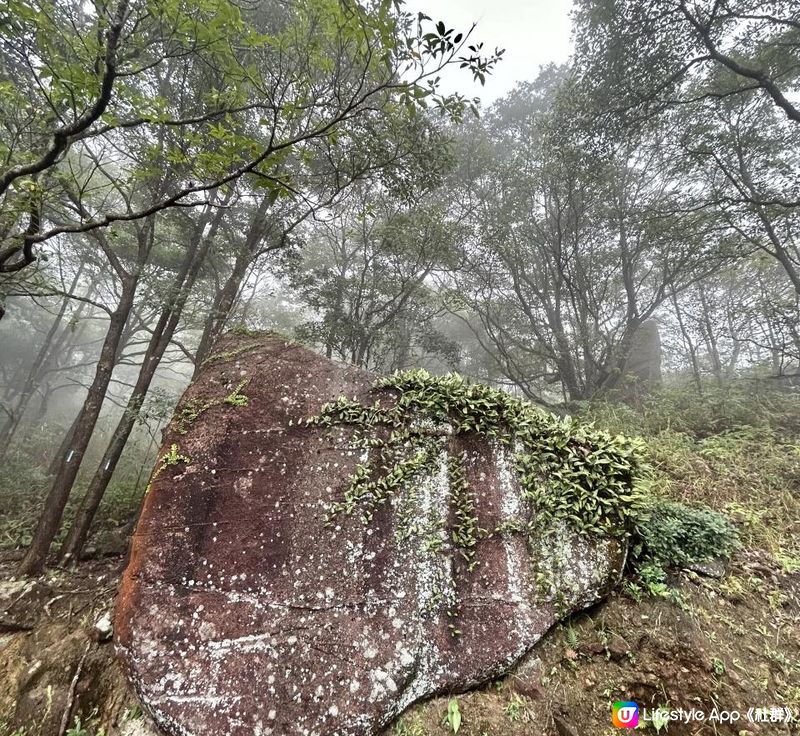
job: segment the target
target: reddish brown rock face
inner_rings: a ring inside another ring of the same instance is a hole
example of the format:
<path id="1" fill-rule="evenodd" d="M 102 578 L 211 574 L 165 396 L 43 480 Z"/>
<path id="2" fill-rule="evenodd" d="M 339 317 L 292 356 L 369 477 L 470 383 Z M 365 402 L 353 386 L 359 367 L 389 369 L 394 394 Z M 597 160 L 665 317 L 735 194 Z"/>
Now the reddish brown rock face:
<path id="1" fill-rule="evenodd" d="M 414 513 L 420 530 L 409 537 L 397 534 L 403 500 L 385 502 L 367 525 L 356 516 L 337 516 L 331 526 L 325 526 L 326 508 L 343 496 L 360 454 L 348 447 L 348 430 L 307 426 L 301 421 L 318 413 L 322 405 L 342 394 L 369 403 L 386 391 L 374 391 L 372 375 L 336 364 L 276 336 L 226 339 L 179 404 L 178 414 L 166 434 L 161 456 L 170 456 L 153 479 L 134 540 L 131 561 L 120 589 L 115 625 L 118 648 L 143 703 L 166 733 L 176 735 L 362 736 L 375 733 L 414 701 L 441 691 L 463 689 L 504 673 L 562 616 L 593 601 L 618 576 L 622 562 L 619 546 L 610 539 L 589 543 L 560 528 L 547 543 L 535 544 L 513 531 L 478 542 L 475 569 L 468 571 L 448 547 L 450 517 L 441 532 L 445 544 L 436 554 L 425 549 L 426 525 L 436 514 L 448 514 L 447 453 L 464 453 L 467 478 L 476 497 L 479 526 L 487 529 L 536 513 L 521 500 L 510 462 L 502 449 L 476 436 L 452 436 L 435 474 L 419 482 Z"/>

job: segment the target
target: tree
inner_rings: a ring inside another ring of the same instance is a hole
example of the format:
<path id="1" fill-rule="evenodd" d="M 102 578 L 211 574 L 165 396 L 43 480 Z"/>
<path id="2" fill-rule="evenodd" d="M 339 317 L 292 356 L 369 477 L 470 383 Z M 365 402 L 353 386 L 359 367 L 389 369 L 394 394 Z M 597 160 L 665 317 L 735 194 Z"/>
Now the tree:
<path id="1" fill-rule="evenodd" d="M 400 0 L 362 4 L 304 0 L 243 10 L 229 0 L 210 0 L 186 5 L 177 0 L 119 0 L 111 5 L 52 0 L 43 5 L 27 0 L 12 0 L 0 18 L 9 35 L 0 64 L 4 130 L 0 144 L 0 236 L 0 271 L 15 272 L 35 261 L 35 246 L 52 242 L 59 234 L 91 231 L 118 222 L 141 220 L 168 208 L 206 205 L 210 193 L 243 177 L 277 195 L 295 191 L 286 165 L 301 144 L 318 139 L 334 140 L 340 128 L 369 111 L 395 104 L 414 106 L 430 102 L 458 117 L 467 104 L 459 95 L 443 96 L 437 92 L 437 73 L 450 63 L 460 63 L 482 80 L 503 52 L 484 57 L 478 50 L 465 52 L 468 36 L 403 11 Z M 154 145 L 149 163 L 153 170 L 168 162 L 183 167 L 183 175 L 133 208 L 91 207 L 83 201 L 85 173 L 64 164 L 71 153 L 73 161 L 99 149 L 115 151 L 114 169 L 107 177 L 109 186 L 130 191 L 137 185 L 126 158 L 130 134 L 160 139 L 167 130 L 171 139 L 167 152 Z M 80 195 L 75 217 L 63 219 L 60 204 L 65 195 Z"/>
<path id="2" fill-rule="evenodd" d="M 637 0 L 579 0 L 575 16 L 576 69 L 585 87 L 595 90 L 593 112 L 603 115 L 606 126 L 620 120 L 627 124 L 665 109 L 706 100 L 718 100 L 756 91 L 771 102 L 795 125 L 800 124 L 800 109 L 793 100 L 800 84 L 800 24 L 795 0 L 656 0 L 644 3 Z"/>
<path id="3" fill-rule="evenodd" d="M 796 291 L 800 294 L 800 191 L 798 148 L 800 144 L 800 127 L 787 123 L 774 107 L 754 93 L 742 93 L 734 98 L 702 104 L 692 115 L 672 116 L 682 128 L 682 146 L 688 159 L 687 173 L 695 177 L 704 189 L 697 202 L 717 212 L 721 220 L 742 239 L 743 255 L 756 249 L 778 261 Z"/>
<path id="4" fill-rule="evenodd" d="M 34 358 L 30 363 L 21 363 L 17 372 L 8 382 L 3 402 L 3 407 L 6 414 L 5 422 L 0 427 L 0 460 L 4 457 L 10 445 L 11 440 L 23 417 L 34 394 L 53 358 L 62 351 L 64 338 L 68 335 L 69 330 L 63 323 L 71 303 L 71 296 L 80 282 L 87 264 L 82 261 L 72 276 L 71 284 L 67 287 L 61 299 L 61 303 L 49 328 L 46 333 Z M 86 302 L 80 302 L 76 312 L 86 305 Z M 17 391 L 16 386 L 22 387 Z"/>
<path id="5" fill-rule="evenodd" d="M 119 300 L 110 315 L 109 322 L 92 381 L 83 404 L 70 433 L 69 446 L 64 449 L 64 454 L 56 459 L 56 471 L 30 546 L 20 566 L 21 574 L 35 574 L 41 570 L 58 527 L 71 490 L 100 414 L 122 345 L 124 332 L 135 301 L 137 287 L 155 241 L 156 224 L 153 218 L 134 223 L 135 248 L 130 258 L 118 254 L 101 230 L 96 230 L 92 234 L 113 265 L 121 285 Z"/>
<path id="6" fill-rule="evenodd" d="M 737 259 L 720 272 L 708 276 L 672 299 L 671 308 L 661 313 L 661 322 L 673 369 L 679 373 L 689 364 L 698 391 L 702 392 L 706 376 L 711 376 L 719 386 L 727 385 L 743 372 L 781 376 L 794 369 L 800 360 L 797 325 L 797 295 L 776 262 L 761 252 L 750 257 Z"/>
<path id="7" fill-rule="evenodd" d="M 659 128 L 620 140 L 614 149 L 598 157 L 582 146 L 582 131 L 573 129 L 569 78 L 550 68 L 536 83 L 521 86 L 494 109 L 486 138 L 467 154 L 463 172 L 470 195 L 464 198 L 474 231 L 462 249 L 466 267 L 456 277 L 454 303 L 479 320 L 479 329 L 503 372 L 530 397 L 541 400 L 549 385 L 560 386 L 569 400 L 589 398 L 619 386 L 636 332 L 676 292 L 682 291 L 719 264 L 721 238 L 708 217 L 686 210 L 676 183 L 678 175 L 674 162 L 674 142 Z"/>
<path id="8" fill-rule="evenodd" d="M 192 226 L 185 255 L 175 276 L 157 321 L 152 330 L 133 389 L 100 463 L 79 506 L 75 521 L 69 530 L 59 554 L 62 560 L 77 560 L 85 542 L 93 519 L 136 422 L 158 367 L 174 335 L 190 292 L 217 234 L 227 203 L 223 202 L 220 206 L 207 208 Z"/>
<path id="9" fill-rule="evenodd" d="M 41 570 L 99 416 L 139 282 L 164 222 L 154 215 L 187 207 L 200 210 L 161 313 L 151 332 L 142 367 L 127 406 L 87 494 L 63 553 L 76 555 L 137 418 L 157 368 L 176 331 L 189 294 L 211 248 L 214 230 L 221 226 L 223 209 L 238 181 L 240 195 L 256 196 L 260 204 L 245 246 L 216 300 L 199 350 L 206 350 L 229 314 L 246 271 L 261 251 L 264 221 L 280 222 L 280 202 L 301 204 L 302 219 L 372 167 L 386 166 L 385 156 L 362 156 L 353 136 L 373 117 L 399 110 L 406 118 L 431 101 L 445 113 L 459 118 L 467 104 L 461 96 L 439 96 L 433 74 L 447 64 L 459 62 L 481 78 L 501 56 L 460 55 L 467 38 L 438 23 L 433 31 L 422 32 L 431 21 L 423 15 L 415 22 L 397 3 L 383 2 L 368 7 L 311 0 L 276 7 L 279 12 L 265 14 L 263 6 L 245 12 L 222 0 L 211 0 L 197 12 L 179 5 L 119 6 L 115 30 L 103 32 L 103 12 L 90 13 L 73 27 L 81 43 L 93 28 L 103 43 L 103 78 L 85 81 L 85 91 L 101 86 L 89 113 L 73 103 L 63 115 L 73 120 L 67 136 L 59 125 L 50 137 L 46 123 L 39 138 L 49 141 L 39 156 L 16 152 L 28 161 L 7 167 L 4 203 L 8 238 L 22 240 L 0 255 L 0 270 L 21 271 L 31 260 L 32 246 L 67 234 L 90 233 L 120 275 L 123 291 L 112 315 L 95 377 L 56 471 L 34 539 L 19 570 L 27 575 Z M 103 229 L 113 224 L 111 237 L 133 228 L 139 243 L 131 270 Z M 55 52 L 37 36 L 30 39 L 21 29 L 22 49 L 48 61 Z M 326 162 L 334 162 L 335 181 L 327 188 L 319 183 Z M 31 88 L 40 82 L 36 68 L 27 80 Z M 58 80 L 67 73 L 53 60 Z"/>
<path id="10" fill-rule="evenodd" d="M 325 354 L 372 370 L 391 371 L 407 367 L 414 356 L 426 351 L 454 359 L 454 346 L 434 327 L 433 320 L 443 310 L 434 288 L 433 278 L 453 249 L 454 227 L 447 220 L 444 208 L 429 191 L 421 189 L 412 201 L 398 201 L 388 192 L 371 192 L 361 187 L 350 196 L 314 234 L 297 259 L 289 262 L 288 280 L 300 303 L 311 309 L 314 316 L 297 329 L 301 338 L 324 349 Z"/>

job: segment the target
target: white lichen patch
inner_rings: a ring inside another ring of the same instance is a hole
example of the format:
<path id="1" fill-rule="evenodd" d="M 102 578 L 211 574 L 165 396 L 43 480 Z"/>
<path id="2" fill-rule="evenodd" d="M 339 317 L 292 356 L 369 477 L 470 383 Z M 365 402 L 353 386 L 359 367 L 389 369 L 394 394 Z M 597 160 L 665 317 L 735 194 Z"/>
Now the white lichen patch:
<path id="1" fill-rule="evenodd" d="M 442 450 L 436 459 L 435 472 L 420 480 L 418 496 L 419 506 L 417 531 L 412 542 L 417 550 L 416 569 L 416 581 L 418 614 L 423 618 L 432 615 L 438 615 L 447 607 L 456 604 L 452 568 L 452 557 L 446 528 L 443 520 L 448 516 L 450 495 L 448 468 L 448 451 Z M 434 543 L 441 550 L 440 554 L 431 554 L 431 547 Z"/>
<path id="2" fill-rule="evenodd" d="M 505 448 L 500 443 L 495 443 L 493 450 L 497 471 L 497 476 L 500 487 L 501 512 L 502 520 L 508 522 L 519 518 L 523 511 L 523 502 L 519 485 L 515 472 L 506 454 Z"/>
<path id="3" fill-rule="evenodd" d="M 616 544 L 608 540 L 590 538 L 579 534 L 560 521 L 553 521 L 550 528 L 538 541 L 536 556 L 539 574 L 545 576 L 549 582 L 550 599 L 556 602 L 561 609 L 571 609 L 588 605 L 598 599 L 598 592 L 608 581 L 611 575 L 612 553 L 610 546 Z"/>

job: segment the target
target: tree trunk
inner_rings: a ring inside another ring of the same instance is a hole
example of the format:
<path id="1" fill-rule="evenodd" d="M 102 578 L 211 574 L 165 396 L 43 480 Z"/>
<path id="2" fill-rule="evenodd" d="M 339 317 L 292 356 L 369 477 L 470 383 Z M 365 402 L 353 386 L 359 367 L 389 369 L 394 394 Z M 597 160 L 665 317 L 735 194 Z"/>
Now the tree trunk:
<path id="1" fill-rule="evenodd" d="M 265 217 L 270 205 L 268 197 L 264 197 L 252 219 L 242 248 L 238 251 L 231 273 L 223 286 L 215 295 L 213 303 L 205 323 L 203 333 L 195 355 L 194 378 L 203 362 L 208 358 L 212 346 L 223 330 L 233 308 L 247 270 L 256 255 L 263 233 Z"/>
<path id="2" fill-rule="evenodd" d="M 672 298 L 672 302 L 676 317 L 683 340 L 689 353 L 693 379 L 698 393 L 702 393 L 702 385 L 701 374 L 696 347 L 693 342 L 683 319 L 682 313 L 680 309 L 676 294 L 673 291 Z"/>
<path id="3" fill-rule="evenodd" d="M 341 318 L 341 313 L 343 297 L 343 290 L 344 278 L 340 277 L 337 281 L 335 301 L 332 308 L 325 317 L 325 323 L 327 327 L 325 345 L 325 354 L 328 359 L 332 359 L 339 325 Z"/>
<path id="4" fill-rule="evenodd" d="M 125 325 L 133 305 L 138 279 L 138 273 L 123 279 L 120 301 L 111 316 L 109 327 L 105 337 L 93 380 L 81 410 L 76 420 L 69 448 L 58 460 L 57 471 L 49 491 L 30 546 L 18 569 L 20 575 L 39 575 L 43 569 L 53 540 L 57 534 L 68 498 L 99 416 L 113 372 L 118 349 Z"/>
<path id="5" fill-rule="evenodd" d="M 46 386 L 42 391 L 42 397 L 31 424 L 35 425 L 43 421 L 48 411 L 48 401 L 52 392 L 51 379 L 46 377 L 48 372 L 52 369 L 59 370 L 61 362 L 71 356 L 72 350 L 68 337 L 73 336 L 72 343 L 78 343 L 82 338 L 86 329 L 86 323 L 82 323 L 80 329 L 73 331 L 68 324 L 79 322 L 84 312 L 88 306 L 88 302 L 82 302 L 77 308 L 67 324 L 62 327 L 61 332 L 51 346 L 50 353 L 45 364 L 42 368 L 40 380 L 46 382 Z M 86 296 L 93 295 L 95 290 L 93 286 Z"/>
<path id="6" fill-rule="evenodd" d="M 718 347 L 718 342 L 714 333 L 714 326 L 711 321 L 708 301 L 703 283 L 699 281 L 698 286 L 698 290 L 702 311 L 701 323 L 710 360 L 711 360 L 712 370 L 718 385 L 724 384 L 723 372 L 723 368 Z"/>
<path id="7" fill-rule="evenodd" d="M 800 294 L 800 273 L 792 257 L 785 247 L 771 219 L 762 205 L 756 203 L 754 207 L 756 214 L 761 222 L 772 246 L 773 250 L 765 247 L 761 244 L 756 243 L 758 247 L 777 259 L 784 269 L 794 288 L 796 293 Z M 758 201 L 761 197 L 744 162 L 743 152 L 740 147 L 737 151 L 740 171 L 744 185 L 754 201 Z"/>
<path id="8" fill-rule="evenodd" d="M 80 420 L 80 412 L 75 418 L 64 436 L 57 450 L 50 463 L 48 470 L 48 475 L 55 475 L 58 471 L 62 461 L 68 452 L 74 435 Z"/>
<path id="9" fill-rule="evenodd" d="M 59 559 L 63 562 L 77 563 L 86 540 L 95 515 L 129 438 L 159 364 L 172 339 L 191 290 L 212 245 L 225 211 L 220 207 L 215 215 L 208 233 L 203 235 L 209 220 L 204 216 L 197 224 L 194 236 L 181 267 L 174 280 L 173 287 L 152 334 L 133 390 L 123 413 L 77 512 L 75 519 L 59 552 Z"/>
<path id="10" fill-rule="evenodd" d="M 51 460 L 48 470 L 48 475 L 55 475 L 58 471 L 61 463 L 70 449 L 73 436 L 80 419 L 80 412 L 75 418 L 63 438 L 58 449 Z M 119 341 L 114 360 L 114 366 L 116 367 L 122 352 L 135 331 L 130 323 L 126 323 L 123 329 L 121 337 Z M 60 345 L 64 341 L 59 341 Z"/>

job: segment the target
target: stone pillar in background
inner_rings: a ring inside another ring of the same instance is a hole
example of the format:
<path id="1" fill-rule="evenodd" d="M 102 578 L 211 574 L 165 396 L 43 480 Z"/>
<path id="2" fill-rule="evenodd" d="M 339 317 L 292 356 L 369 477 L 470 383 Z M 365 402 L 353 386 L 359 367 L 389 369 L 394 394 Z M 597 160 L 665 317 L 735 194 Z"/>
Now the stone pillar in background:
<path id="1" fill-rule="evenodd" d="M 655 320 L 651 319 L 644 322 L 634 334 L 632 347 L 625 367 L 623 384 L 626 396 L 635 396 L 645 394 L 660 386 L 662 381 L 661 366 L 662 357 L 660 333 L 658 324 Z"/>

